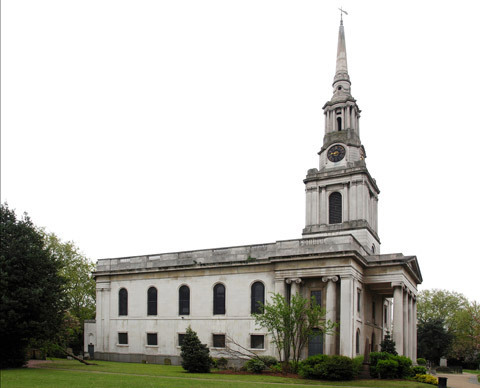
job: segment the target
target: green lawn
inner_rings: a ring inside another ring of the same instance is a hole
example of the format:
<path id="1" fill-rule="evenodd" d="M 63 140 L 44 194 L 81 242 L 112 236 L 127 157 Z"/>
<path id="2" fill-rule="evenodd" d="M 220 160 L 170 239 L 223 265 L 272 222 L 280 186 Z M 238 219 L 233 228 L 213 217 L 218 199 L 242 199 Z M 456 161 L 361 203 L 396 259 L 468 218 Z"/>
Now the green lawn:
<path id="1" fill-rule="evenodd" d="M 25 368 L 5 370 L 1 370 L 0 384 L 2 388 L 108 388 L 152 387 L 159 388 L 195 388 L 199 387 L 226 388 L 243 388 L 247 387 L 264 388 L 275 386 L 289 387 L 310 386 L 337 387 L 335 386 L 354 387 L 403 388 L 425 388 L 429 385 L 409 381 L 369 380 L 360 380 L 344 382 L 322 382 L 310 380 L 285 378 L 272 376 L 252 375 L 189 374 L 184 371 L 181 367 L 149 364 L 120 363 L 100 361 L 94 361 L 99 365 L 87 366 L 71 360 L 55 360 L 54 362 L 42 364 L 40 369 L 29 369 Z"/>
<path id="2" fill-rule="evenodd" d="M 465 369 L 462 371 L 469 373 L 475 374 L 477 375 L 477 379 L 480 384 L 480 370 L 471 370 Z"/>

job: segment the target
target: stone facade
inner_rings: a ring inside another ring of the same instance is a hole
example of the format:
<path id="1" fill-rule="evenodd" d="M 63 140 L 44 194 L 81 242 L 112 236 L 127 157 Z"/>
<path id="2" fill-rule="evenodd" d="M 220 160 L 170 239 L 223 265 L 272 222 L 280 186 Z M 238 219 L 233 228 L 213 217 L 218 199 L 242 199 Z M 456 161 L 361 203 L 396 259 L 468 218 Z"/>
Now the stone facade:
<path id="1" fill-rule="evenodd" d="M 340 354 L 352 357 L 364 354 L 366 350 L 376 350 L 387 331 L 392 331 L 399 354 L 416 358 L 416 291 L 422 279 L 416 257 L 399 254 L 380 254 L 380 239 L 378 235 L 378 198 L 380 191 L 367 169 L 365 149 L 360 140 L 359 129 L 360 110 L 352 96 L 348 74 L 344 30 L 340 25 L 336 74 L 334 79 L 332 99 L 324 105 L 325 134 L 318 168 L 309 170 L 304 182 L 306 186 L 306 223 L 302 238 L 264 244 L 99 260 L 94 274 L 97 285 L 97 303 L 96 320 L 85 323 L 85 351 L 93 351 L 97 359 L 178 364 L 180 360 L 180 343 L 188 325 L 197 332 L 201 341 L 207 344 L 213 356 L 230 356 L 224 347 L 230 338 L 245 348 L 260 355 L 277 355 L 268 332 L 256 325 L 251 315 L 257 301 L 268 301 L 275 292 L 287 296 L 296 293 L 308 298 L 314 296 L 326 308 L 327 318 L 339 324 L 336 334 L 312 339 L 304 350 L 304 357 L 315 353 Z"/>

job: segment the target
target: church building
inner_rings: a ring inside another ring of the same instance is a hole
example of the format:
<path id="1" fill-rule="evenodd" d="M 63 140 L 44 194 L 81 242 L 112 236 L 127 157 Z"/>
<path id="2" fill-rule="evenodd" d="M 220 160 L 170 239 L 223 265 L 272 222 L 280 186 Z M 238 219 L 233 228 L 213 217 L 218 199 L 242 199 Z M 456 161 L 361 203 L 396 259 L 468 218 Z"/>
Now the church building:
<path id="1" fill-rule="evenodd" d="M 332 97 L 323 107 L 325 122 L 323 144 L 319 152 L 319 166 L 309 170 L 304 180 L 306 192 L 306 223 L 301 238 L 271 243 L 98 260 L 94 274 L 96 282 L 96 319 L 85 323 L 85 350 L 97 359 L 117 361 L 180 364 L 180 345 L 188 326 L 196 331 L 202 343 L 207 344 L 213 357 L 228 356 L 225 351 L 229 338 L 258 355 L 278 356 L 268 332 L 255 324 L 251 314 L 257 311 L 259 302 L 266 303 L 274 292 L 288 297 L 297 292 L 306 298 L 314 297 L 327 311 L 326 318 L 339 324 L 335 334 L 313 336 L 304 350 L 303 358 L 316 354 L 337 354 L 353 357 L 377 350 L 386 332 L 391 332 L 399 354 L 416 360 L 416 293 L 422 278 L 416 256 L 405 256 L 400 253 L 382 254 L 377 222 L 379 188 L 365 165 L 366 153 L 360 138 L 359 124 L 361 111 L 351 93 L 351 84 L 348 72 L 344 29 L 342 21 L 339 28 L 337 55 Z"/>

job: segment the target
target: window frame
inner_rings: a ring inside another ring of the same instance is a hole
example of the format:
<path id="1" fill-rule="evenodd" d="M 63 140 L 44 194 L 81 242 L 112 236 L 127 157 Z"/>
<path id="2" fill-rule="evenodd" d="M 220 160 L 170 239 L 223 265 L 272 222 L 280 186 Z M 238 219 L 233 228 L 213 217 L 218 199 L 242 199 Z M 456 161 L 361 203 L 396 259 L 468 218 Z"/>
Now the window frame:
<path id="1" fill-rule="evenodd" d="M 179 288 L 178 293 L 178 305 L 179 309 L 178 311 L 178 315 L 182 316 L 186 315 L 190 315 L 190 288 L 188 285 L 184 284 Z M 187 290 L 188 294 L 182 296 L 182 290 Z M 184 310 L 186 311 L 181 311 Z"/>
<path id="2" fill-rule="evenodd" d="M 343 221 L 343 196 L 341 192 L 337 191 L 334 191 L 329 194 L 328 199 L 328 224 L 330 225 L 337 224 L 341 224 Z"/>
<path id="3" fill-rule="evenodd" d="M 212 348 L 221 349 L 222 349 L 226 348 L 226 337 L 224 333 L 212 333 Z M 219 343 L 215 344 L 216 340 L 215 342 L 216 339 L 221 339 L 222 336 L 223 338 L 223 346 L 217 346 L 218 344 Z"/>
<path id="4" fill-rule="evenodd" d="M 118 332 L 117 339 L 117 346 L 127 346 L 129 345 L 128 336 L 128 332 Z M 122 336 L 125 335 L 124 340 L 125 338 L 125 342 L 122 342 L 121 340 L 121 336 Z"/>
<path id="5" fill-rule="evenodd" d="M 250 349 L 259 350 L 265 350 L 265 336 L 264 334 L 260 334 L 256 333 L 257 334 L 250 334 Z M 261 348 L 253 346 L 253 338 L 256 337 L 261 337 L 262 339 L 262 346 Z"/>
<path id="6" fill-rule="evenodd" d="M 213 288 L 213 315 L 225 315 L 226 313 L 226 288 L 224 284 L 222 283 L 217 283 Z M 218 291 L 222 289 L 223 286 L 223 297 Z"/>
<path id="7" fill-rule="evenodd" d="M 258 281 L 253 282 L 250 287 L 251 295 L 251 314 L 258 313 L 258 314 L 262 314 L 264 313 L 264 309 L 258 305 L 258 302 L 261 302 L 264 306 L 265 302 L 265 284 L 261 281 L 256 280 Z M 259 296 L 254 292 L 254 288 L 258 287 L 259 286 L 263 287 L 262 288 L 262 294 L 260 299 L 256 298 Z"/>
<path id="8" fill-rule="evenodd" d="M 158 291 L 156 287 L 152 286 L 148 288 L 147 293 L 147 316 L 154 316 L 158 315 Z M 153 299 L 153 295 L 150 294 L 153 289 L 155 291 L 154 295 Z"/>
<path id="9" fill-rule="evenodd" d="M 147 335 L 147 339 L 146 346 L 151 347 L 158 347 L 158 333 L 156 332 L 147 332 L 146 335 Z M 150 344 L 149 341 L 150 336 L 153 336 L 154 334 L 155 338 L 155 344 Z"/>
<path id="10" fill-rule="evenodd" d="M 128 290 L 124 287 L 123 287 L 119 289 L 118 294 L 118 316 L 128 316 Z"/>

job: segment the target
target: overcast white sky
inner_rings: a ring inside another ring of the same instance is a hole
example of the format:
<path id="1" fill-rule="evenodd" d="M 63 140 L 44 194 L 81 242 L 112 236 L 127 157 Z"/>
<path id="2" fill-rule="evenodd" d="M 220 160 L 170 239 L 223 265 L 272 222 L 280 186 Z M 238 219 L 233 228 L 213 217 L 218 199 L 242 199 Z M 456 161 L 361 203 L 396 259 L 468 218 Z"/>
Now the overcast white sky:
<path id="1" fill-rule="evenodd" d="M 470 299 L 480 301 L 480 256 L 479 145 L 480 141 L 479 74 L 480 1 L 443 1 L 197 0 L 70 0 L 3 0 L 2 5 L 2 69 L 1 200 L 20 213 L 27 211 L 35 223 L 76 244 L 91 259 L 262 243 L 301 237 L 305 217 L 304 178 L 308 169 L 316 166 L 324 132 L 322 106 L 332 95 L 340 5 L 350 13 L 344 19 L 352 93 L 362 110 L 361 137 L 367 153 L 367 166 L 380 187 L 379 220 L 382 253 L 400 252 L 418 257 L 424 279 L 420 288 L 444 288 L 464 293 Z"/>

